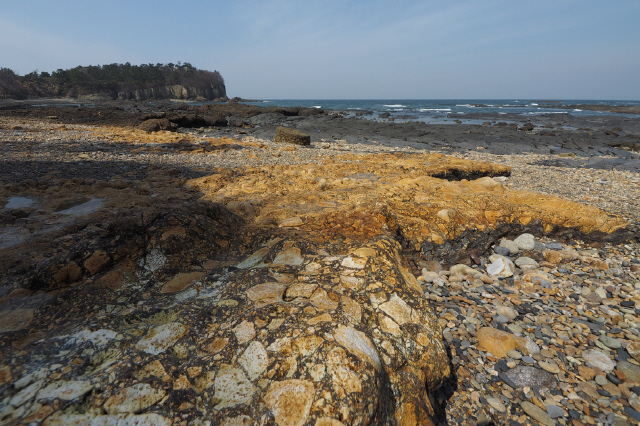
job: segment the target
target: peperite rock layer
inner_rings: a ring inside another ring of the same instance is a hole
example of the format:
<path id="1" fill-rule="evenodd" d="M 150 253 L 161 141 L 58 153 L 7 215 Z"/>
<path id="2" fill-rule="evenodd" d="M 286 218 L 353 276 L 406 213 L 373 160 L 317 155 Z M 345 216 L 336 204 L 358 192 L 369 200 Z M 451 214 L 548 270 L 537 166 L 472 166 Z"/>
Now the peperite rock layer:
<path id="1" fill-rule="evenodd" d="M 142 180 L 115 179 L 100 183 L 51 177 L 42 182 L 6 185 L 0 191 L 0 202 L 23 196 L 38 204 L 10 217 L 28 216 L 30 220 L 7 223 L 1 254 L 3 297 L 0 301 L 0 407 L 2 424 L 126 424 L 319 425 L 434 425 L 442 422 L 442 409 L 433 393 L 452 373 L 439 324 L 405 256 L 407 250 L 428 257 L 444 257 L 452 264 L 470 250 L 480 250 L 501 236 L 521 230 L 609 239 L 627 237 L 627 222 L 597 209 L 548 196 L 507 190 L 490 176 L 509 174 L 509 168 L 433 155 L 386 155 L 332 157 L 320 164 L 224 170 L 188 183 L 171 170 L 149 170 Z"/>

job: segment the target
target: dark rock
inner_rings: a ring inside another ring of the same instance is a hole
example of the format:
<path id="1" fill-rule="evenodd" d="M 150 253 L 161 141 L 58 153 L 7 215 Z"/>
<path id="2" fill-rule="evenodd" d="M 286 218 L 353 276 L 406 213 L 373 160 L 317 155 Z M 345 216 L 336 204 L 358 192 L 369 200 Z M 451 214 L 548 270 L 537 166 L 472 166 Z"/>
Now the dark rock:
<path id="1" fill-rule="evenodd" d="M 571 419 L 575 420 L 579 420 L 580 419 L 581 413 L 580 412 L 576 410 L 571 409 L 569 410 L 569 414 L 571 418 Z"/>
<path id="2" fill-rule="evenodd" d="M 607 373 L 606 376 L 607 379 L 612 383 L 616 385 L 618 385 L 622 383 L 622 380 L 621 380 L 616 376 L 610 373 Z"/>
<path id="3" fill-rule="evenodd" d="M 637 421 L 640 422 L 640 412 L 637 411 L 630 407 L 625 407 L 625 409 L 624 410 L 627 415 Z"/>
<path id="4" fill-rule="evenodd" d="M 599 331 L 604 329 L 604 326 L 590 322 L 589 321 L 574 317 L 570 319 L 575 323 L 580 323 L 585 325 L 592 331 Z"/>
<path id="5" fill-rule="evenodd" d="M 151 132 L 164 131 L 176 131 L 178 126 L 170 121 L 166 118 L 161 118 L 159 119 L 151 119 L 144 121 L 139 125 L 138 124 L 138 129 L 151 133 Z"/>
<path id="6" fill-rule="evenodd" d="M 525 131 L 532 131 L 534 128 L 533 124 L 529 122 L 530 123 L 526 123 L 519 127 L 518 130 Z"/>
<path id="7" fill-rule="evenodd" d="M 501 371 L 498 375 L 499 378 L 506 384 L 510 387 L 514 389 L 518 389 L 519 388 L 518 384 L 509 378 L 509 376 L 502 372 Z"/>
<path id="8" fill-rule="evenodd" d="M 508 248 L 500 246 L 498 246 L 493 249 L 496 254 L 504 256 L 508 256 L 510 255 L 510 251 Z"/>
<path id="9" fill-rule="evenodd" d="M 519 365 L 504 374 L 511 383 L 515 384 L 515 388 L 520 389 L 526 386 L 532 387 L 536 386 L 542 389 L 549 389 L 557 387 L 557 380 L 555 376 L 543 370 L 533 367 Z M 509 383 L 503 379 L 508 385 Z"/>
<path id="10" fill-rule="evenodd" d="M 279 143 L 286 143 L 298 145 L 310 145 L 310 136 L 306 134 L 295 129 L 280 126 L 277 127 L 274 142 Z"/>

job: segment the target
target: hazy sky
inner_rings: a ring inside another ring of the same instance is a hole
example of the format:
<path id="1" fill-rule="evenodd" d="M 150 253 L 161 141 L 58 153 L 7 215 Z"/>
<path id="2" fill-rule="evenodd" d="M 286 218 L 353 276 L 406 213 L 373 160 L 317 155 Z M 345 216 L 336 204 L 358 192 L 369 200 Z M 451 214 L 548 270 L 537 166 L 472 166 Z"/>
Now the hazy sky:
<path id="1" fill-rule="evenodd" d="M 219 71 L 225 79 L 228 95 L 262 99 L 368 99 L 481 98 L 640 99 L 640 0 L 518 0 L 363 1 L 355 0 L 325 1 L 302 0 L 298 1 L 134 1 L 0 0 L 0 67 L 8 67 L 20 74 L 86 65 L 129 62 L 133 64 L 189 62 L 199 68 Z"/>

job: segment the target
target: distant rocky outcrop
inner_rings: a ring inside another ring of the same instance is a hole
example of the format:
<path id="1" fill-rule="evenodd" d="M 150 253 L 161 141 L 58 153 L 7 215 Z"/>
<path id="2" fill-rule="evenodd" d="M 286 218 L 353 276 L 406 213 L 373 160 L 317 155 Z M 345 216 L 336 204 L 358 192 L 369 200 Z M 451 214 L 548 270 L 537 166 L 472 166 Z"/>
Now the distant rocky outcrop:
<path id="1" fill-rule="evenodd" d="M 40 73 L 34 72 L 21 76 L 6 68 L 0 68 L 0 98 L 9 99 L 19 99 L 53 97 L 79 98 L 94 100 L 116 99 L 129 100 L 166 99 L 216 100 L 227 101 L 226 90 L 222 76 L 216 71 L 199 70 L 188 63 L 182 64 L 145 64 L 138 66 L 127 63 L 98 66 L 78 67 L 66 70 L 60 69 L 52 73 L 44 72 Z"/>

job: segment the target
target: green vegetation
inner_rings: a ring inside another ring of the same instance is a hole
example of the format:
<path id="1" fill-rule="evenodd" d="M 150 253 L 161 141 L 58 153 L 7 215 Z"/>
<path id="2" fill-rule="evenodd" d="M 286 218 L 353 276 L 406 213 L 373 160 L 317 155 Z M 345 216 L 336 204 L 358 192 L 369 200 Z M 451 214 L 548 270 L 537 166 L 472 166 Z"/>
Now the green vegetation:
<path id="1" fill-rule="evenodd" d="M 80 66 L 67 70 L 59 69 L 51 73 L 34 71 L 23 76 L 16 75 L 10 68 L 0 68 L 0 98 L 24 99 L 30 97 L 42 97 L 51 96 L 74 97 L 90 95 L 103 95 L 116 99 L 120 93 L 131 91 L 178 85 L 202 89 L 221 88 L 224 94 L 224 80 L 218 71 L 199 70 L 190 64 L 177 62 L 178 64 L 154 64 L 132 65 L 128 63 L 97 66 Z"/>

